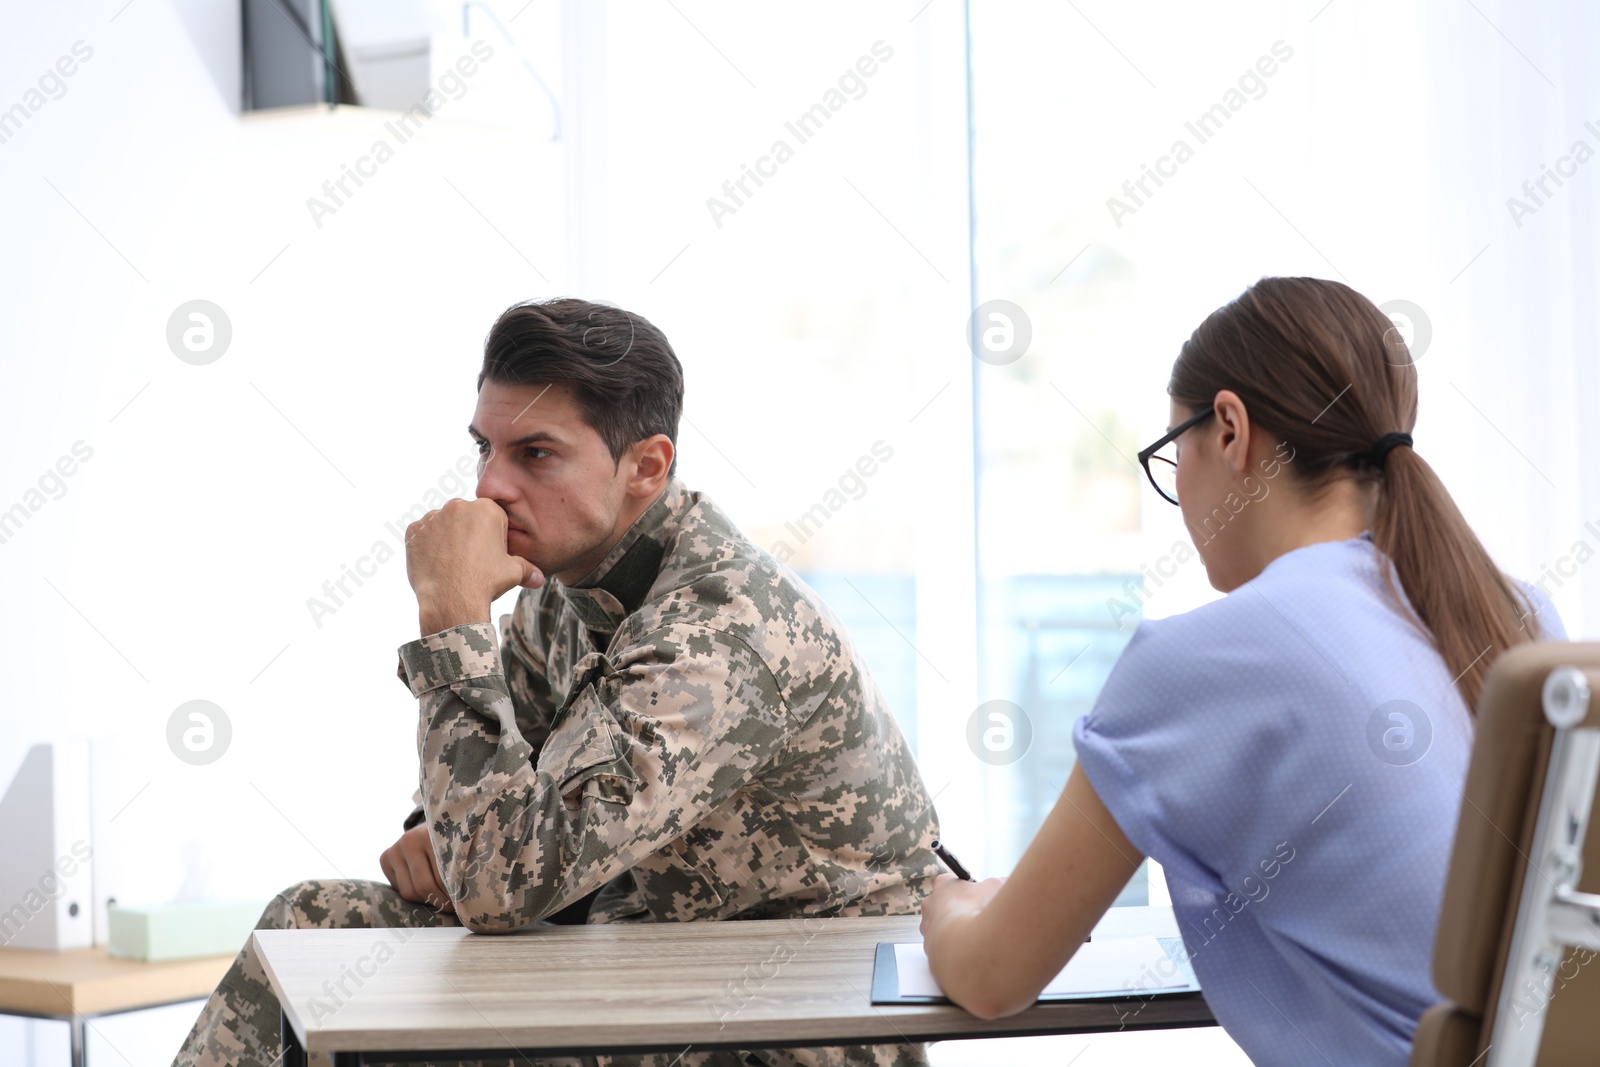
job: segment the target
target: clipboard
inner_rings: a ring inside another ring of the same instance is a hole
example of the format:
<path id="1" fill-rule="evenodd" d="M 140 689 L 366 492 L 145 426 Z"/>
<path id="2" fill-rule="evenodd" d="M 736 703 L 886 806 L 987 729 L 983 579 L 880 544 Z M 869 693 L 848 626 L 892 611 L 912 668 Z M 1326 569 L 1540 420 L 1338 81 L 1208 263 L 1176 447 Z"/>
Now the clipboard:
<path id="1" fill-rule="evenodd" d="M 1154 938 L 1178 972 L 1173 980 L 1177 984 L 1152 988 L 1140 988 L 1136 983 L 1139 975 L 1128 975 L 1128 987 L 1112 990 L 1101 990 L 1086 992 L 1048 992 L 1041 995 L 1036 1003 L 1061 1003 L 1082 1001 L 1147 1000 L 1156 996 L 1165 997 L 1195 995 L 1201 992 L 1200 984 L 1188 961 L 1181 937 Z M 901 994 L 894 942 L 880 942 L 876 945 L 870 1000 L 873 1005 L 951 1004 L 946 996 Z M 1100 939 L 1092 942 L 1086 942 L 1080 952 L 1091 950 L 1091 945 L 1109 946 L 1122 939 Z"/>

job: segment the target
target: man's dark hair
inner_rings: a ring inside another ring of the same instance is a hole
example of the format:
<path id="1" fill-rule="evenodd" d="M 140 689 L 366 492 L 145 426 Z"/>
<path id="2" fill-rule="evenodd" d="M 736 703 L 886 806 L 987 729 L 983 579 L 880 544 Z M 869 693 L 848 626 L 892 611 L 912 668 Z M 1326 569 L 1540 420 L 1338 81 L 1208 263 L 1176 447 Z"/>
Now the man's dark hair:
<path id="1" fill-rule="evenodd" d="M 665 434 L 675 446 L 683 393 L 681 366 L 664 334 L 648 320 L 618 308 L 574 298 L 516 303 L 501 314 L 486 337 L 483 367 L 478 377 L 479 390 L 486 379 L 501 384 L 562 384 L 573 390 L 587 423 L 600 435 L 616 463 L 631 445 L 656 434 Z M 668 474 L 676 474 L 676 451 Z"/>

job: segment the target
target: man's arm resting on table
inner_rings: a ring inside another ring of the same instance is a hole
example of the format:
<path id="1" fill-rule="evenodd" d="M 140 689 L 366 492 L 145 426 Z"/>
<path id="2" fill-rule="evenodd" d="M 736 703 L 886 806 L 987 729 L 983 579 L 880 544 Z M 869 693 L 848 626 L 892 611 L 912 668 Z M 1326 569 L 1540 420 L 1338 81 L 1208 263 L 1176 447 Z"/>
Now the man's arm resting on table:
<path id="1" fill-rule="evenodd" d="M 741 786 L 782 747 L 788 735 L 788 710 L 769 671 L 742 641 L 707 627 L 683 624 L 663 628 L 610 658 L 592 653 L 542 748 L 536 751 L 519 732 L 491 628 L 480 622 L 462 624 L 409 643 L 401 649 L 412 692 L 419 698 L 423 800 L 441 873 L 464 925 L 479 932 L 510 932 L 551 914 L 680 836 Z"/>

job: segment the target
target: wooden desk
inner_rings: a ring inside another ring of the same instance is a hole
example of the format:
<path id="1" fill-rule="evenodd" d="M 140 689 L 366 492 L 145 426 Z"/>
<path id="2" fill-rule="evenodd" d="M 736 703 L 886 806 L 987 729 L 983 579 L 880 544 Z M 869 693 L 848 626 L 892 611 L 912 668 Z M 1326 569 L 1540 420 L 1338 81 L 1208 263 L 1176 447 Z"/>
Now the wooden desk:
<path id="1" fill-rule="evenodd" d="M 82 1067 L 84 1060 L 84 1028 L 89 1018 L 208 997 L 233 961 L 232 956 L 149 963 L 112 957 L 102 948 L 56 952 L 0 948 L 0 1013 L 62 1020 L 69 1023 L 73 1067 Z"/>
<path id="2" fill-rule="evenodd" d="M 307 1051 L 331 1054 L 335 1065 L 513 1055 L 561 1055 L 894 1042 L 1210 1025 L 1215 1022 L 1201 994 L 1040 1005 L 1008 1018 L 985 1022 L 952 1005 L 873 1006 L 869 999 L 875 943 L 920 940 L 918 915 L 892 917 L 539 927 L 511 936 L 473 936 L 461 929 L 258 931 L 252 936 L 269 979 L 284 1009 L 285 1067 L 302 1065 Z M 1096 936 L 1176 935 L 1170 908 L 1115 908 L 1096 930 Z"/>

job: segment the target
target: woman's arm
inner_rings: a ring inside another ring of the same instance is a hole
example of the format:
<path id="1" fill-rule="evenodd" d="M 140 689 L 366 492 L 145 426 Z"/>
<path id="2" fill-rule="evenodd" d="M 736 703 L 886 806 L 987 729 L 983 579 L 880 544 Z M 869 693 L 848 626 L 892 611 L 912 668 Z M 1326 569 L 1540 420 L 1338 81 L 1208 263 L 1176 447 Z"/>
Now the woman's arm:
<path id="1" fill-rule="evenodd" d="M 1079 766 L 1075 766 L 1054 808 L 1009 878 L 970 883 L 945 874 L 937 878 L 934 891 L 923 903 L 921 930 L 932 973 L 949 999 L 983 1019 L 997 1018 L 1024 1010 L 1065 965 L 1136 870 L 1143 857 L 1122 833 Z"/>

